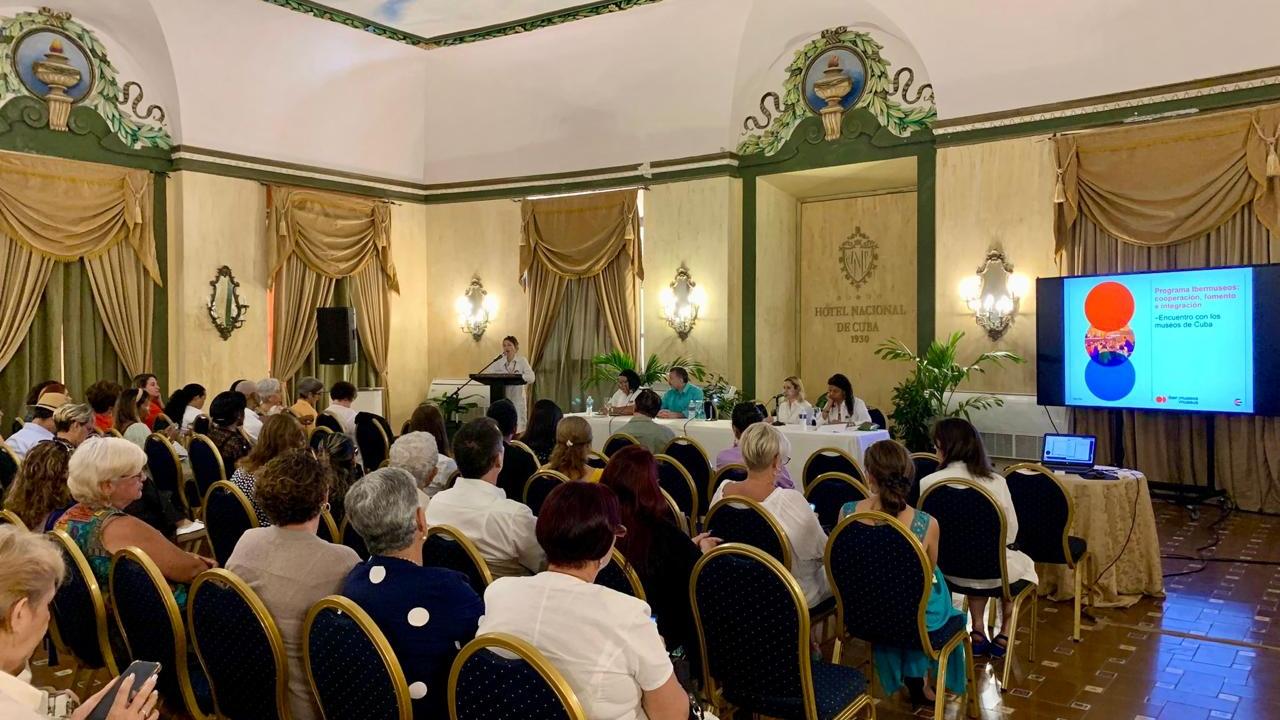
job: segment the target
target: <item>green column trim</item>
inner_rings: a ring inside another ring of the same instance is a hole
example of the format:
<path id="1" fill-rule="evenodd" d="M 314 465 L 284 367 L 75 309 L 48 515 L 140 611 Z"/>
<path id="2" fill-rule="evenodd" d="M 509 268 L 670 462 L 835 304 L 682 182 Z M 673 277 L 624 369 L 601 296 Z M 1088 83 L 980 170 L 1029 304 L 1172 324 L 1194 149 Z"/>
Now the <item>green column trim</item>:
<path id="1" fill-rule="evenodd" d="M 753 175 L 742 178 L 742 249 L 741 318 L 742 353 L 741 357 L 742 377 L 740 381 L 744 398 L 755 398 L 756 374 L 756 349 L 757 335 L 756 331 L 757 297 L 755 280 L 757 276 L 757 227 L 756 223 L 757 191 L 757 178 Z"/>
<path id="2" fill-rule="evenodd" d="M 936 264 L 936 150 L 931 146 L 917 156 L 917 328 L 917 352 L 927 347 L 934 338 L 936 331 L 936 303 L 937 299 Z"/>
<path id="3" fill-rule="evenodd" d="M 173 281 L 168 274 L 167 219 L 167 175 L 158 172 L 153 174 L 153 232 L 155 240 L 157 262 L 161 277 L 165 278 L 166 286 L 153 286 L 154 308 L 152 331 L 152 371 L 156 376 L 162 388 L 169 387 L 168 306 L 167 284 Z"/>

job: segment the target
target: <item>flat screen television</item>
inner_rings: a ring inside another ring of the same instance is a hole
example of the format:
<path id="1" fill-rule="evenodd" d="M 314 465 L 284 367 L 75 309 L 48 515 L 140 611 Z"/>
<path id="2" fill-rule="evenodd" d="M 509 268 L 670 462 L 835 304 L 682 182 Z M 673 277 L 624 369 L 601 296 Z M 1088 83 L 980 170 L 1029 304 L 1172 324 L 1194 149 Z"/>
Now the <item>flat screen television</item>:
<path id="1" fill-rule="evenodd" d="M 1041 405 L 1185 412 L 1280 415 L 1280 264 L 1207 269 L 1046 278 L 1037 279 L 1037 396 Z"/>

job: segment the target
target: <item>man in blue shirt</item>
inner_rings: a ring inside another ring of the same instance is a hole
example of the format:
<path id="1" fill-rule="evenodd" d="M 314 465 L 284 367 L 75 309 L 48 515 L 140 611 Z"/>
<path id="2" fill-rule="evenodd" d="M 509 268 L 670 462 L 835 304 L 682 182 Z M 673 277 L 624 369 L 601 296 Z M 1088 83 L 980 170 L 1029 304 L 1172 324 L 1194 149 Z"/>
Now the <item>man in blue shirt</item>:
<path id="1" fill-rule="evenodd" d="M 688 373 L 685 368 L 677 366 L 672 368 L 668 373 L 668 381 L 670 388 L 663 396 L 662 409 L 658 417 L 665 418 L 683 418 L 688 417 L 687 412 L 692 401 L 700 412 L 704 399 L 703 391 L 698 387 L 690 383 Z"/>

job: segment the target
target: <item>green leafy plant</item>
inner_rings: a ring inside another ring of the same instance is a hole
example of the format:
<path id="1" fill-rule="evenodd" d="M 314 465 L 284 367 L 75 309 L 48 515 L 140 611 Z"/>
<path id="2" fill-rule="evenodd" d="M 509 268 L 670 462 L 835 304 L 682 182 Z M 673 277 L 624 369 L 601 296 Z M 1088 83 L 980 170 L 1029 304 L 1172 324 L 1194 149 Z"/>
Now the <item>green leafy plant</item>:
<path id="1" fill-rule="evenodd" d="M 891 338 L 876 349 L 875 354 L 883 360 L 909 362 L 914 366 L 910 374 L 894 388 L 892 395 L 894 409 L 890 416 L 893 436 L 902 441 L 913 451 L 927 451 L 931 449 L 930 428 L 933 422 L 942 417 L 970 417 L 971 411 L 1003 406 L 1003 399 L 990 395 L 976 395 L 953 404 L 954 395 L 958 387 L 976 373 L 985 373 L 984 365 L 991 363 L 999 366 L 1003 360 L 1017 364 L 1026 362 L 1020 355 L 1006 351 L 984 352 L 968 364 L 957 362 L 958 346 L 965 333 L 956 331 L 945 342 L 934 340 L 922 355 L 917 355 L 899 339 Z"/>
<path id="2" fill-rule="evenodd" d="M 716 374 L 711 376 L 710 380 L 703 388 L 705 397 L 713 403 L 718 418 L 723 419 L 731 418 L 735 406 L 742 401 L 741 393 L 737 387 L 733 385 L 723 376 Z"/>
<path id="3" fill-rule="evenodd" d="M 456 424 L 460 423 L 462 415 L 469 411 L 478 407 L 477 403 L 468 401 L 472 398 L 482 397 L 474 394 L 456 396 L 451 393 L 442 393 L 437 396 L 428 399 L 429 403 L 436 406 L 444 417 L 447 424 Z"/>
<path id="4" fill-rule="evenodd" d="M 651 354 L 643 366 L 638 367 L 634 358 L 629 354 L 619 351 L 613 351 L 592 357 L 591 372 L 581 385 L 584 390 L 602 385 L 607 386 L 612 385 L 622 370 L 632 370 L 639 375 L 642 388 L 664 381 L 669 370 L 673 367 L 682 367 L 687 370 L 692 380 L 701 382 L 708 376 L 704 364 L 688 358 L 677 357 L 668 362 L 660 361 L 656 354 Z"/>

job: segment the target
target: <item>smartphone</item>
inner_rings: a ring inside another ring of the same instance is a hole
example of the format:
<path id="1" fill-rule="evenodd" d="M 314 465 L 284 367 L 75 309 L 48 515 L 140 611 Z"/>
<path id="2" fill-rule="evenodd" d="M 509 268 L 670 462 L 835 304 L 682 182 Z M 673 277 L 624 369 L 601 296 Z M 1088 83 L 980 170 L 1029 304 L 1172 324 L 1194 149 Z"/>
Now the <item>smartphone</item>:
<path id="1" fill-rule="evenodd" d="M 158 663 L 143 661 L 134 661 L 121 676 L 114 680 L 110 689 L 103 695 L 101 700 L 88 717 L 88 720 L 107 720 L 121 683 L 124 677 L 132 675 L 134 679 L 130 692 L 129 700 L 132 700 L 144 683 L 153 676 L 160 672 L 162 666 Z"/>

